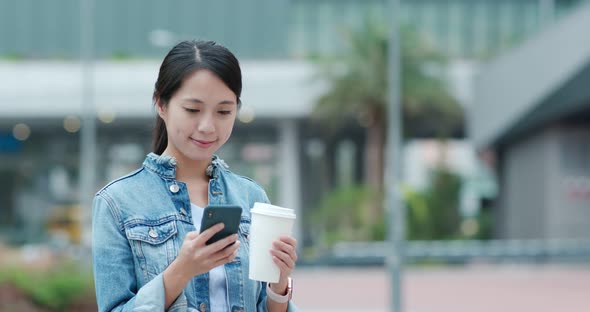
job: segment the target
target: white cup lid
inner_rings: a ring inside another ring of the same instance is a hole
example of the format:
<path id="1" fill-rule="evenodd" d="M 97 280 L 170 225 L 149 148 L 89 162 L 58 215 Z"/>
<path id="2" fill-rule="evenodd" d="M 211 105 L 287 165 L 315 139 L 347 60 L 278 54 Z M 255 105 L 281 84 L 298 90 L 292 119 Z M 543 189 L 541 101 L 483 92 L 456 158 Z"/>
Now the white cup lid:
<path id="1" fill-rule="evenodd" d="M 251 209 L 251 213 L 253 213 L 271 216 L 285 218 L 295 219 L 296 215 L 294 214 L 293 209 L 285 208 L 265 203 L 255 202 L 254 207 Z"/>

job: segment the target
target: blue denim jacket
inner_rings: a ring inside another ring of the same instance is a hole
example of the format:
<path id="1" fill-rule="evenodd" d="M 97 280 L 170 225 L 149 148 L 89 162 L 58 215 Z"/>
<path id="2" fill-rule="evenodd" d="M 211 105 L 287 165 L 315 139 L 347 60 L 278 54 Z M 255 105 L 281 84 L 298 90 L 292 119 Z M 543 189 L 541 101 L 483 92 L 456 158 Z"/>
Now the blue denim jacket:
<path id="1" fill-rule="evenodd" d="M 189 198 L 186 185 L 176 180 L 176 162 L 174 158 L 149 153 L 141 168 L 108 184 L 95 195 L 93 206 L 93 265 L 97 300 L 99 311 L 164 311 L 165 297 L 162 273 L 176 257 L 187 232 L 196 230 L 193 223 Z M 210 168 L 212 177 L 209 183 L 209 204 L 229 204 L 241 206 L 243 210 L 239 232 L 240 247 L 238 255 L 233 262 L 225 264 L 228 292 L 228 301 L 231 311 L 266 311 L 266 284 L 248 279 L 248 242 L 246 238 L 249 234 L 251 217 L 250 209 L 255 202 L 269 202 L 263 189 L 250 179 L 232 173 L 221 159 L 214 155 Z M 208 272 L 191 279 L 180 295 L 167 311 L 210 311 Z M 290 301 L 288 311 L 297 311 Z"/>

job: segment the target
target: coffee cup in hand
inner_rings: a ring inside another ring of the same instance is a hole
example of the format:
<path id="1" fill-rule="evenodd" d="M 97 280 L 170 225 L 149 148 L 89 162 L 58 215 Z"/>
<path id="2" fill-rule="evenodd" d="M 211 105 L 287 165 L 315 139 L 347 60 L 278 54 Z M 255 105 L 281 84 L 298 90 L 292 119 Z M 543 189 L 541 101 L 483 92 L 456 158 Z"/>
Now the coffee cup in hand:
<path id="1" fill-rule="evenodd" d="M 280 275 L 280 269 L 274 262 L 270 251 L 272 248 L 273 241 L 277 240 L 282 236 L 290 236 L 292 231 L 293 225 L 296 217 L 292 209 L 285 208 L 269 204 L 256 202 L 251 210 L 252 217 L 250 235 L 249 262 L 249 279 L 271 283 L 278 283 Z"/>

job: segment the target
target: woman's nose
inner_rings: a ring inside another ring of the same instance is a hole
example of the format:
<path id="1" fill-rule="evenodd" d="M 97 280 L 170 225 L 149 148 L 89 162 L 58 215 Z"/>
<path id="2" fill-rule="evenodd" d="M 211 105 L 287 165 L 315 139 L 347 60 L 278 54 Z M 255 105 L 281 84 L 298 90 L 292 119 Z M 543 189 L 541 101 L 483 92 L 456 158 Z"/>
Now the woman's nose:
<path id="1" fill-rule="evenodd" d="M 214 132 L 214 124 L 212 116 L 204 116 L 199 122 L 197 129 L 200 132 L 207 133 Z"/>

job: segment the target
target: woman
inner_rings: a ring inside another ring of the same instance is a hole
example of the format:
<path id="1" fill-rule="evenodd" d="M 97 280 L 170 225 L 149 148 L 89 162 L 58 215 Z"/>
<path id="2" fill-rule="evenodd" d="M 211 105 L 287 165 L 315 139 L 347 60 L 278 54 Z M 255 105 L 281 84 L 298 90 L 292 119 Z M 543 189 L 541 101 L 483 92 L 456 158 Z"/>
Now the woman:
<path id="1" fill-rule="evenodd" d="M 290 276 L 296 261 L 296 241 L 291 237 L 282 237 L 274 243 L 270 252 L 281 272 L 279 283 L 269 285 L 248 279 L 248 237 L 250 226 L 250 209 L 255 202 L 269 202 L 264 190 L 252 180 L 232 173 L 221 159 L 214 154 L 230 137 L 239 107 L 242 84 L 240 66 L 234 55 L 224 47 L 213 42 L 185 41 L 172 48 L 161 65 L 153 96 L 155 106 L 158 112 L 154 141 L 154 152 L 147 156 L 141 168 L 108 184 L 95 195 L 93 211 L 93 263 L 98 306 L 100 311 L 296 311 L 291 299 Z M 219 224 L 200 233 L 198 229 L 203 209 L 208 204 L 229 204 L 241 206 L 243 211 L 238 235 L 229 236 L 209 246 L 204 243 L 224 226 Z"/>

